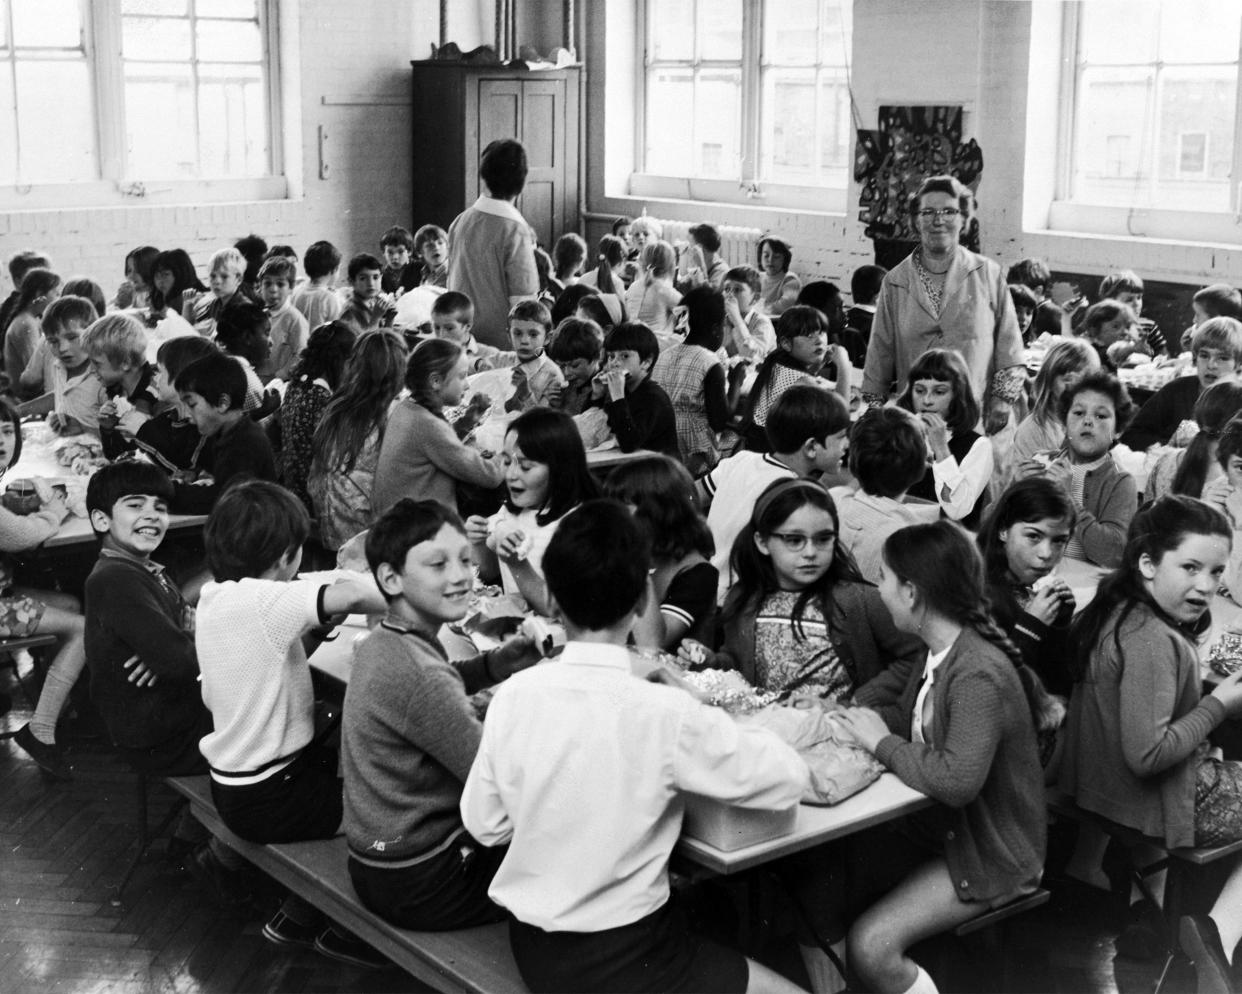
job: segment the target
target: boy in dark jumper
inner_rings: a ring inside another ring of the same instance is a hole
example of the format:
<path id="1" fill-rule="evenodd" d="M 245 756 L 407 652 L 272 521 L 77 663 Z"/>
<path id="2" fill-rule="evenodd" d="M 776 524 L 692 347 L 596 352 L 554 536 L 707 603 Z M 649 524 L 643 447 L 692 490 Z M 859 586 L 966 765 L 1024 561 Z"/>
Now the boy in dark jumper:
<path id="1" fill-rule="evenodd" d="M 615 327 L 609 332 L 604 346 L 607 357 L 606 369 L 595 378 L 592 393 L 594 402 L 605 409 L 608 423 L 623 453 L 647 448 L 679 460 L 679 452 L 674 411 L 667 393 L 650 379 L 650 372 L 659 353 L 659 344 L 650 328 L 638 322 L 626 322 Z"/>
<path id="2" fill-rule="evenodd" d="M 204 439 L 191 470 L 178 473 L 172 507 L 177 513 L 197 514 L 208 513 L 230 482 L 245 477 L 276 481 L 277 477 L 273 453 L 266 434 L 243 410 L 247 376 L 235 359 L 223 354 L 207 356 L 190 364 L 176 377 L 175 384 L 180 400 Z"/>

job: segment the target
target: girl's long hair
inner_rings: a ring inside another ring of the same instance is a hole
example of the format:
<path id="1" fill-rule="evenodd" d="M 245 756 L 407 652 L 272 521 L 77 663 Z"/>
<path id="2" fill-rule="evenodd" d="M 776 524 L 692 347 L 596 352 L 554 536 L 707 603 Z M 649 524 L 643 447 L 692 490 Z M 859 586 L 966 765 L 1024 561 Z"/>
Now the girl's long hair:
<path id="1" fill-rule="evenodd" d="M 447 340 L 432 338 L 420 342 L 410 355 L 406 374 L 405 383 L 410 392 L 411 399 L 434 414 L 443 417 L 440 402 L 432 393 L 431 378 L 437 375 L 445 379 L 452 374 L 462 354 L 462 349 L 454 343 Z"/>
<path id="2" fill-rule="evenodd" d="M 899 580 L 912 584 L 927 607 L 956 623 L 971 628 L 1003 653 L 1017 670 L 1035 727 L 1041 729 L 1057 725 L 1064 714 L 1062 706 L 1047 692 L 1038 676 L 1026 665 L 1020 652 L 992 617 L 989 599 L 985 591 L 983 560 L 968 534 L 954 523 L 942 520 L 934 523 L 907 526 L 891 534 L 881 550 L 884 564 Z"/>
<path id="3" fill-rule="evenodd" d="M 356 343 L 342 373 L 340 386 L 328 404 L 313 439 L 316 464 L 329 470 L 348 473 L 353 471 L 357 458 L 372 435 L 382 442 L 390 405 L 401 389 L 409 356 L 404 341 L 399 334 L 384 329 L 364 334 Z"/>
<path id="4" fill-rule="evenodd" d="M 1053 519 L 1065 521 L 1071 531 L 1076 523 L 1077 511 L 1065 490 L 1044 477 L 1034 477 L 1016 482 L 1007 488 L 988 512 L 977 538 L 977 544 L 983 559 L 986 584 L 995 615 L 1004 627 L 1011 628 L 1022 611 L 1015 598 L 1005 545 L 1000 533 L 1017 525 Z"/>
<path id="5" fill-rule="evenodd" d="M 510 424 L 506 434 L 515 433 L 518 447 L 526 458 L 547 465 L 549 470 L 548 492 L 543 506 L 536 515 L 536 522 L 541 526 L 556 521 L 582 502 L 600 497 L 599 487 L 588 470 L 582 437 L 571 417 L 563 412 L 544 407 L 535 407 L 523 413 Z M 506 505 L 513 514 L 521 511 L 506 498 Z"/>
<path id="6" fill-rule="evenodd" d="M 785 343 L 796 337 L 821 331 L 826 334 L 830 331 L 827 317 L 816 308 L 806 305 L 794 305 L 783 312 L 774 324 L 778 345 L 761 363 L 750 391 L 746 419 L 746 424 L 753 424 L 753 411 L 758 400 L 765 395 L 773 376 L 774 368 L 778 365 L 794 365 L 790 353 Z"/>
<path id="7" fill-rule="evenodd" d="M 598 246 L 598 265 L 596 269 L 596 285 L 600 293 L 608 293 L 620 296 L 624 293 L 624 288 L 617 288 L 613 270 L 624 262 L 626 255 L 625 243 L 619 238 L 612 234 L 601 237 Z"/>
<path id="8" fill-rule="evenodd" d="M 839 516 L 833 499 L 820 484 L 804 479 L 778 481 L 767 487 L 756 501 L 749 524 L 738 534 L 731 551 L 730 565 L 736 580 L 726 595 L 721 614 L 722 621 L 759 608 L 765 597 L 780 589 L 771 558 L 759 551 L 755 541 L 756 535 L 768 538 L 796 511 L 805 506 L 812 506 L 828 512 L 832 518 L 834 531 L 839 534 Z M 800 592 L 795 602 L 791 620 L 795 633 L 803 638 L 802 619 L 807 604 L 814 598 L 826 622 L 830 614 L 833 588 L 840 582 L 865 582 L 850 552 L 838 541 L 835 547 L 832 562 L 823 577 Z"/>
<path id="9" fill-rule="evenodd" d="M 1084 339 L 1062 339 L 1052 346 L 1047 352 L 1034 381 L 1031 415 L 1037 425 L 1044 428 L 1061 423 L 1055 391 L 1056 382 L 1060 377 L 1070 374 L 1085 374 L 1098 371 L 1100 367 L 1098 352 Z"/>
<path id="10" fill-rule="evenodd" d="M 1071 627 L 1072 656 L 1069 662 L 1070 673 L 1075 682 L 1083 681 L 1102 640 L 1111 634 L 1119 659 L 1124 664 L 1121 631 L 1127 618 L 1137 605 L 1143 604 L 1173 628 L 1182 627 L 1161 609 L 1147 591 L 1139 565 L 1144 554 L 1155 563 L 1177 548 L 1188 535 L 1220 536 L 1231 542 L 1232 534 L 1229 522 L 1218 509 L 1197 499 L 1181 495 L 1167 495 L 1140 509 L 1132 519 L 1121 565 L 1101 580 L 1094 598 L 1075 618 Z"/>
<path id="11" fill-rule="evenodd" d="M 1242 410 L 1242 382 L 1228 381 L 1215 384 L 1201 394 L 1195 405 L 1193 415 L 1199 429 L 1180 461 L 1171 486 L 1171 493 L 1200 497 L 1211 459 L 1211 450 L 1214 443 L 1218 442 L 1227 423 Z"/>
<path id="12" fill-rule="evenodd" d="M 635 518 L 645 529 L 651 542 L 653 557 L 658 560 L 677 561 L 694 551 L 709 559 L 716 551 L 710 529 L 698 508 L 693 479 L 681 462 L 662 455 L 653 455 L 617 467 L 609 474 L 604 487 L 605 495 L 635 507 Z"/>
<path id="13" fill-rule="evenodd" d="M 350 324 L 337 320 L 322 325 L 312 331 L 297 363 L 290 373 L 291 383 L 306 378 L 312 381 L 318 378 L 327 382 L 330 390 L 335 391 L 341 381 L 344 367 L 354 347 L 357 335 L 355 328 Z"/>
<path id="14" fill-rule="evenodd" d="M 191 258 L 184 249 L 175 248 L 158 253 L 151 266 L 152 278 L 157 271 L 167 271 L 173 274 L 174 282 L 173 289 L 166 295 L 171 298 L 189 291 L 193 293 L 207 292 L 207 288 L 198 276 Z"/>
<path id="15" fill-rule="evenodd" d="M 61 286 L 62 281 L 59 275 L 49 269 L 41 267 L 37 267 L 27 271 L 21 282 L 19 289 L 19 296 L 12 312 L 14 316 L 25 312 L 34 301 Z"/>
<path id="16" fill-rule="evenodd" d="M 958 350 L 935 348 L 926 351 L 917 359 L 909 370 L 905 388 L 897 402 L 898 406 L 914 413 L 913 386 L 918 380 L 932 380 L 948 383 L 952 389 L 952 398 L 945 422 L 953 434 L 973 430 L 979 420 L 980 409 L 964 359 Z"/>
<path id="17" fill-rule="evenodd" d="M 22 450 L 22 437 L 20 415 L 13 403 L 8 398 L 0 397 L 0 421 L 6 421 L 14 426 L 14 450 L 6 466 L 0 466 L 0 478 L 4 475 L 10 467 L 18 463 Z"/>

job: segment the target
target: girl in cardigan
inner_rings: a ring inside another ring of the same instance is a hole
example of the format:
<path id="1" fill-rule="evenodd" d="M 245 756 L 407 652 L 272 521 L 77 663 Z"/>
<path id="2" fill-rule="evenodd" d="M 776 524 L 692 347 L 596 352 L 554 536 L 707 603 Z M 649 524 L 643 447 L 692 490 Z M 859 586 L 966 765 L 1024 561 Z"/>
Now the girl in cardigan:
<path id="1" fill-rule="evenodd" d="M 1195 402 L 1193 418 L 1199 429 L 1188 446 L 1165 452 L 1157 461 L 1150 474 L 1146 490 L 1146 499 L 1150 501 L 1171 493 L 1203 498 L 1210 503 L 1224 504 L 1232 488 L 1216 457 L 1219 442 L 1224 428 L 1234 416 L 1242 412 L 1242 383 L 1231 380 L 1213 385 L 1203 392 Z"/>
<path id="2" fill-rule="evenodd" d="M 917 636 L 927 648 L 926 665 L 914 671 L 901 693 L 877 709 L 851 708 L 831 717 L 845 738 L 870 751 L 909 785 L 930 795 L 939 806 L 907 820 L 904 833 L 872 833 L 858 840 L 860 849 L 882 844 L 884 848 L 852 863 L 865 877 L 848 888 L 851 900 L 874 901 L 849 927 L 848 949 L 851 967 L 868 991 L 925 993 L 937 990 L 928 976 L 905 952 L 915 942 L 959 925 L 1036 888 L 1043 869 L 1046 818 L 1035 726 L 1059 719 L 1038 680 L 988 614 L 981 560 L 968 535 L 952 522 L 942 521 L 899 529 L 884 544 L 880 595 L 898 629 Z"/>
<path id="3" fill-rule="evenodd" d="M 993 454 L 991 441 L 974 430 L 979 421 L 980 407 L 972 389 L 968 370 L 959 352 L 946 349 L 928 349 L 911 367 L 906 388 L 897 401 L 898 405 L 915 414 L 922 422 L 929 451 L 930 464 L 922 480 L 908 491 L 909 495 L 938 502 L 945 516 L 973 529 L 977 527 L 985 494 L 993 470 Z"/>
<path id="4" fill-rule="evenodd" d="M 685 637 L 701 640 L 715 617 L 718 571 L 710 560 L 715 548 L 710 529 L 697 508 L 694 482 L 686 468 L 671 457 L 656 455 L 616 467 L 608 477 L 604 492 L 633 508 L 635 517 L 652 544 L 651 596 L 632 633 L 637 646 L 672 651 Z"/>
<path id="5" fill-rule="evenodd" d="M 444 339 L 423 340 L 410 355 L 405 383 L 411 394 L 391 410 L 376 466 L 372 505 L 377 514 L 392 506 L 401 496 L 435 500 L 449 508 L 456 508 L 458 483 L 493 489 L 503 482 L 503 469 L 493 457 L 464 445 L 444 416 L 443 410 L 460 404 L 467 384 L 469 358 L 459 346 Z"/>
<path id="6" fill-rule="evenodd" d="M 903 686 L 919 653 L 918 641 L 897 632 L 874 587 L 862 579 L 848 551 L 836 544 L 839 525 L 835 503 L 821 485 L 805 478 L 774 482 L 757 498 L 749 526 L 737 536 L 730 563 L 737 580 L 726 595 L 720 618 L 724 644 L 717 653 L 692 640 L 683 641 L 678 655 L 690 664 L 738 670 L 751 683 L 762 690 L 809 694 L 824 700 L 874 702 L 877 678 Z"/>
<path id="7" fill-rule="evenodd" d="M 314 456 L 307 485 L 319 518 L 320 540 L 326 549 L 336 550 L 355 535 L 371 526 L 373 520 L 372 501 L 375 473 L 390 410 L 403 385 L 409 355 L 403 337 L 389 329 L 366 333 L 357 341 L 343 371 L 339 390 L 329 402 L 311 443 Z"/>
<path id="8" fill-rule="evenodd" d="M 1242 838 L 1242 763 L 1220 761 L 1208 755 L 1207 735 L 1228 716 L 1242 711 L 1242 671 L 1222 680 L 1209 695 L 1201 696 L 1199 667 L 1194 637 L 1210 625 L 1209 611 L 1230 554 L 1231 527 L 1218 510 L 1192 498 L 1171 495 L 1154 502 L 1135 516 L 1122 565 L 1101 582 L 1095 598 L 1074 622 L 1073 691 L 1067 723 L 1061 786 L 1083 808 L 1160 839 L 1169 847 L 1219 845 Z M 1229 960 L 1242 936 L 1242 871 L 1236 865 L 1210 915 L 1182 918 L 1182 944 L 1197 966 L 1200 991 L 1230 991 Z"/>
<path id="9" fill-rule="evenodd" d="M 1071 686 L 1067 662 L 1069 625 L 1076 606 L 1070 586 L 1054 572 L 1062 558 L 1076 520 L 1076 512 L 1066 493 L 1046 479 L 1037 478 L 1011 484 L 988 513 L 977 540 L 985 565 L 987 591 L 996 620 L 1022 654 L 1024 660 L 1052 692 L 1068 698 Z"/>

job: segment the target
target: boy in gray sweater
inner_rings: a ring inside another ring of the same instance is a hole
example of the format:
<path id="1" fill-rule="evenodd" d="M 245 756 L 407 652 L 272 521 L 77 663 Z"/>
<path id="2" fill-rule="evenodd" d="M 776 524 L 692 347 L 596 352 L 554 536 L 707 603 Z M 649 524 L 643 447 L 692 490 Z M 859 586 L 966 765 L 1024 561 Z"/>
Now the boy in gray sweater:
<path id="1" fill-rule="evenodd" d="M 505 850 L 481 847 L 462 826 L 459 809 L 461 792 L 479 744 L 484 726 L 467 696 L 535 662 L 540 657 L 531 639 L 519 637 L 474 658 L 450 662 L 436 635 L 443 624 L 458 621 L 467 614 L 473 578 L 470 546 L 458 515 L 436 502 L 405 499 L 396 503 L 372 527 L 366 541 L 367 560 L 388 603 L 388 615 L 358 647 L 343 708 L 344 827 L 350 851 L 348 871 L 363 905 L 400 927 L 421 930 L 452 930 L 499 920 L 505 915 L 486 895 Z"/>

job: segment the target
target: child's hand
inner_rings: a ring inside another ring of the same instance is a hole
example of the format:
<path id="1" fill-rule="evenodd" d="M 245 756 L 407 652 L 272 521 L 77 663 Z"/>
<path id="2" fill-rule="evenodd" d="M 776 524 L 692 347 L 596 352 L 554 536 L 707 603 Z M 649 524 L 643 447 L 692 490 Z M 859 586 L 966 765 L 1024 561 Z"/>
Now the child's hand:
<path id="1" fill-rule="evenodd" d="M 465 522 L 465 533 L 468 540 L 472 545 L 480 545 L 485 544 L 488 536 L 488 519 L 480 515 L 470 515 Z"/>
<path id="2" fill-rule="evenodd" d="M 511 560 L 525 560 L 533 542 L 533 536 L 528 537 L 523 530 L 515 528 L 505 534 L 498 540 L 496 549 L 497 553 L 502 559 Z"/>
<path id="3" fill-rule="evenodd" d="M 1011 411 L 1011 405 L 1005 401 L 993 400 L 987 412 L 984 426 L 986 435 L 991 436 L 995 435 L 1002 431 L 1009 423 Z"/>
<path id="4" fill-rule="evenodd" d="M 513 674 L 540 662 L 542 656 L 534 640 L 526 636 L 516 636 L 506 641 L 487 655 L 488 668 L 498 683 Z"/>
<path id="5" fill-rule="evenodd" d="M 560 409 L 563 405 L 563 386 L 558 383 L 554 383 L 546 390 L 545 399 L 548 406 L 554 409 Z"/>
<path id="6" fill-rule="evenodd" d="M 594 376 L 591 382 L 591 400 L 598 400 L 603 397 L 606 390 L 605 381 L 604 379 L 605 375 L 602 371 Z"/>
<path id="7" fill-rule="evenodd" d="M 158 680 L 158 676 L 153 672 L 136 655 L 131 657 L 122 664 L 123 668 L 130 671 L 127 677 L 127 681 L 139 687 L 154 687 Z"/>
<path id="8" fill-rule="evenodd" d="M 923 423 L 925 436 L 935 462 L 941 461 L 950 455 L 948 444 L 950 435 L 947 423 L 940 415 L 929 412 L 920 412 L 919 417 Z"/>
<path id="9" fill-rule="evenodd" d="M 1228 514 L 1229 499 L 1233 493 L 1233 488 L 1227 477 L 1223 476 L 1218 478 L 1203 489 L 1201 499 Z"/>
<path id="10" fill-rule="evenodd" d="M 678 674 L 664 666 L 657 666 L 646 675 L 645 679 L 650 682 L 672 687 L 683 690 L 703 703 L 707 703 L 707 696 L 692 685 Z"/>
<path id="11" fill-rule="evenodd" d="M 735 297 L 732 293 L 726 292 L 724 298 L 726 317 L 729 322 L 733 324 L 739 324 L 743 323 L 740 307 Z"/>
<path id="12" fill-rule="evenodd" d="M 625 387 L 626 377 L 624 369 L 612 368 L 605 371 L 602 375 L 604 383 L 611 401 L 618 401 L 625 398 Z"/>
<path id="13" fill-rule="evenodd" d="M 1238 670 L 1224 679 L 1212 690 L 1211 695 L 1219 700 L 1225 707 L 1228 712 L 1232 714 L 1242 709 L 1242 670 Z"/>
<path id="14" fill-rule="evenodd" d="M 692 639 L 683 639 L 677 650 L 677 657 L 691 668 L 712 668 L 714 664 L 716 653 L 699 641 Z"/>
<path id="15" fill-rule="evenodd" d="M 116 419 L 119 415 L 118 408 L 115 399 L 109 399 L 100 405 L 99 412 L 100 419 L 107 418 Z"/>
<path id="16" fill-rule="evenodd" d="M 868 751 L 873 753 L 881 740 L 889 734 L 888 727 L 882 718 L 874 711 L 867 708 L 855 707 L 833 712 L 828 719 L 840 733 L 847 744 L 853 743 Z"/>
<path id="17" fill-rule="evenodd" d="M 1074 602 L 1073 592 L 1064 579 L 1057 577 L 1036 592 L 1026 607 L 1027 612 L 1045 625 L 1051 625 L 1059 615 L 1066 601 Z"/>
<path id="18" fill-rule="evenodd" d="M 838 344 L 829 346 L 829 357 L 837 371 L 838 380 L 843 376 L 847 378 L 847 383 L 852 371 L 852 366 L 848 351 L 843 345 Z"/>
<path id="19" fill-rule="evenodd" d="M 1050 462 L 1044 471 L 1045 477 L 1062 488 L 1068 494 L 1072 494 L 1073 472 L 1068 459 L 1061 457 Z"/>
<path id="20" fill-rule="evenodd" d="M 190 484 L 194 483 L 198 475 L 196 470 L 192 469 L 179 469 L 172 472 L 172 478 L 175 483 L 186 484 Z"/>

